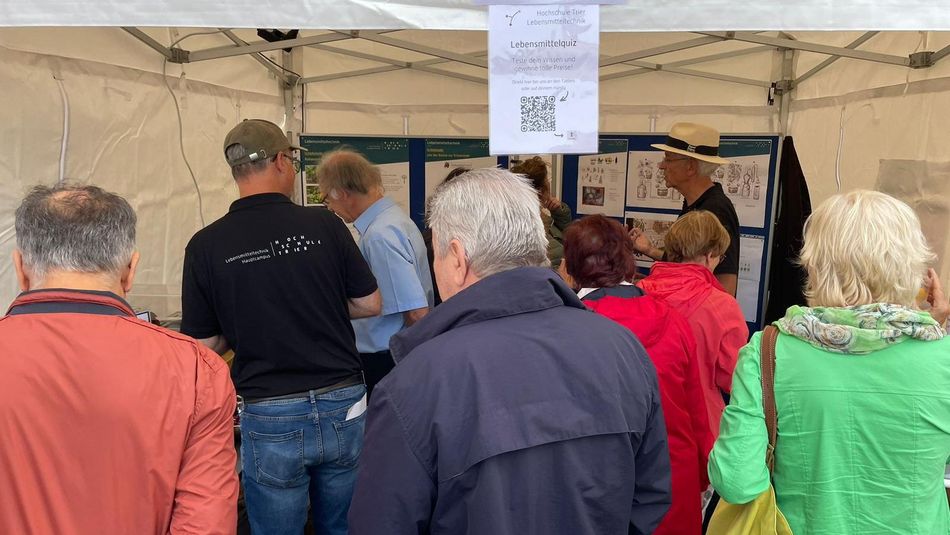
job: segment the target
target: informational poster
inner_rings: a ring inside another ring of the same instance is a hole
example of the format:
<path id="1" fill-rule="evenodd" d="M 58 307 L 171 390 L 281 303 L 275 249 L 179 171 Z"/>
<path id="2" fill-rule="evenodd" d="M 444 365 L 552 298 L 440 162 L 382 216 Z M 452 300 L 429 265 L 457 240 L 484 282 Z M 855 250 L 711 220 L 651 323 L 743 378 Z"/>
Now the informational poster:
<path id="1" fill-rule="evenodd" d="M 746 321 L 752 323 L 758 322 L 759 314 L 759 297 L 764 246 L 765 240 L 763 236 L 743 234 L 740 237 L 740 252 L 737 291 L 737 299 L 743 312 Z"/>
<path id="2" fill-rule="evenodd" d="M 667 185 L 664 172 L 659 166 L 666 153 L 658 150 L 648 151 L 629 151 L 628 176 L 626 196 L 628 205 L 637 207 L 661 209 L 678 210 L 682 209 L 683 196 L 675 189 Z"/>
<path id="3" fill-rule="evenodd" d="M 325 192 L 321 192 L 316 178 L 316 168 L 325 153 L 343 147 L 355 150 L 360 153 L 379 168 L 385 194 L 409 214 L 409 139 L 399 138 L 347 137 L 301 136 L 301 145 L 306 151 L 302 153 L 305 195 L 303 204 L 308 205 L 322 204 Z"/>
<path id="4" fill-rule="evenodd" d="M 577 214 L 602 214 L 613 217 L 622 217 L 624 213 L 627 173 L 628 141 L 624 139 L 600 139 L 598 154 L 582 155 L 578 157 L 577 184 Z"/>
<path id="5" fill-rule="evenodd" d="M 472 169 L 494 167 L 498 165 L 498 158 L 489 154 L 488 141 L 483 139 L 426 139 L 425 181 L 425 198 L 429 199 L 434 191 L 451 171 L 457 167 Z"/>
<path id="6" fill-rule="evenodd" d="M 641 211 L 628 211 L 624 213 L 625 223 L 625 227 L 629 230 L 633 228 L 639 228 L 648 237 L 655 247 L 663 249 L 665 237 L 673 223 L 677 220 L 677 216 L 673 214 L 645 212 Z M 654 264 L 654 259 L 642 254 L 637 254 L 637 267 L 649 269 Z"/>
<path id="7" fill-rule="evenodd" d="M 597 150 L 599 107 L 599 5 L 491 5 L 489 9 L 489 80 L 490 152 L 495 155 L 530 153 L 589 153 Z"/>
<path id="8" fill-rule="evenodd" d="M 729 160 L 729 164 L 721 166 L 711 178 L 722 185 L 723 189 L 735 207 L 741 227 L 764 228 L 766 221 L 767 191 L 770 187 L 769 174 L 772 145 L 772 139 L 733 139 L 723 138 L 720 143 L 720 155 Z"/>

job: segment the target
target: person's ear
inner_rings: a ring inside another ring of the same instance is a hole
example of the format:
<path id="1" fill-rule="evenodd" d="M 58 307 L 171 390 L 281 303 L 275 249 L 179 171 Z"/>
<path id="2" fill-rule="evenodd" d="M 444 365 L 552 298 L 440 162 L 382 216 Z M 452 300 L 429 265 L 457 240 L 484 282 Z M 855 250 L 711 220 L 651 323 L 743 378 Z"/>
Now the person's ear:
<path id="1" fill-rule="evenodd" d="M 30 290 L 31 284 L 30 276 L 24 266 L 22 254 L 18 249 L 14 249 L 12 255 L 17 281 L 21 291 L 25 292 Z"/>
<path id="2" fill-rule="evenodd" d="M 138 252 L 134 251 L 132 254 L 129 265 L 123 268 L 121 279 L 121 286 L 124 293 L 128 294 L 131 290 L 136 273 L 140 256 Z"/>
<path id="3" fill-rule="evenodd" d="M 468 276 L 469 268 L 466 258 L 466 253 L 463 245 L 456 239 L 452 239 L 449 245 L 448 257 L 451 277 L 453 285 L 459 288 L 464 287 L 466 280 Z"/>

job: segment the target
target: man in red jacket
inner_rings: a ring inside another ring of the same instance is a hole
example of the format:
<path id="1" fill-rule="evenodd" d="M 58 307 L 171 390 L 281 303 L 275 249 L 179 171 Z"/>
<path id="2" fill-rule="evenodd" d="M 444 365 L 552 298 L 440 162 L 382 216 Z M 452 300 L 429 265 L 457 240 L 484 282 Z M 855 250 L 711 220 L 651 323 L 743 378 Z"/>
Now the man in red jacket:
<path id="1" fill-rule="evenodd" d="M 237 482 L 232 419 L 236 398 L 225 361 L 197 341 L 137 319 L 124 297 L 131 287 L 139 257 L 134 248 L 136 217 L 130 205 L 120 197 L 93 186 L 34 187 L 15 213 L 17 244 L 13 257 L 21 292 L 0 324 L 0 534 L 50 533 L 76 535 L 123 534 L 235 534 Z"/>

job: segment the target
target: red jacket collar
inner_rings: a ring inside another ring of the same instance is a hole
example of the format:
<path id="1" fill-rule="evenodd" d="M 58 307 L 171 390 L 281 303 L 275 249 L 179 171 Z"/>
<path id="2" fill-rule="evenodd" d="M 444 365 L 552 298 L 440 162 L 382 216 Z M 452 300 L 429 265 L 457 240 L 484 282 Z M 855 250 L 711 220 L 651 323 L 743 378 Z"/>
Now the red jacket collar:
<path id="1" fill-rule="evenodd" d="M 133 310 L 124 299 L 110 292 L 99 292 L 64 289 L 46 289 L 26 292 L 19 295 L 8 308 L 7 315 L 13 307 L 37 303 L 63 302 L 97 304 L 97 305 L 113 307 L 131 316 L 135 315 Z"/>

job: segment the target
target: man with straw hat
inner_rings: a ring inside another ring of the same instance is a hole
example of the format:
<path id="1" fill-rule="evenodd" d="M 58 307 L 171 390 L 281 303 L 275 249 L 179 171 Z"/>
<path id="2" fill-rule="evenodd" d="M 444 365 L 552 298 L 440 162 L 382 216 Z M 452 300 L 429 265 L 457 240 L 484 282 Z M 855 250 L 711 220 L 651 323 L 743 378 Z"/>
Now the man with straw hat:
<path id="1" fill-rule="evenodd" d="M 719 166 L 730 162 L 719 156 L 719 131 L 707 126 L 693 123 L 675 123 L 669 133 L 665 144 L 655 144 L 650 146 L 665 151 L 665 156 L 658 167 L 663 170 L 667 185 L 675 189 L 683 195 L 684 201 L 680 216 L 695 210 L 704 210 L 713 212 L 730 235 L 730 244 L 722 260 L 713 273 L 726 291 L 734 296 L 737 288 L 739 255 L 739 222 L 733 203 L 725 194 L 720 184 L 712 181 L 711 176 Z M 665 251 L 656 247 L 640 229 L 635 228 L 629 231 L 636 250 L 656 260 L 662 260 Z"/>

